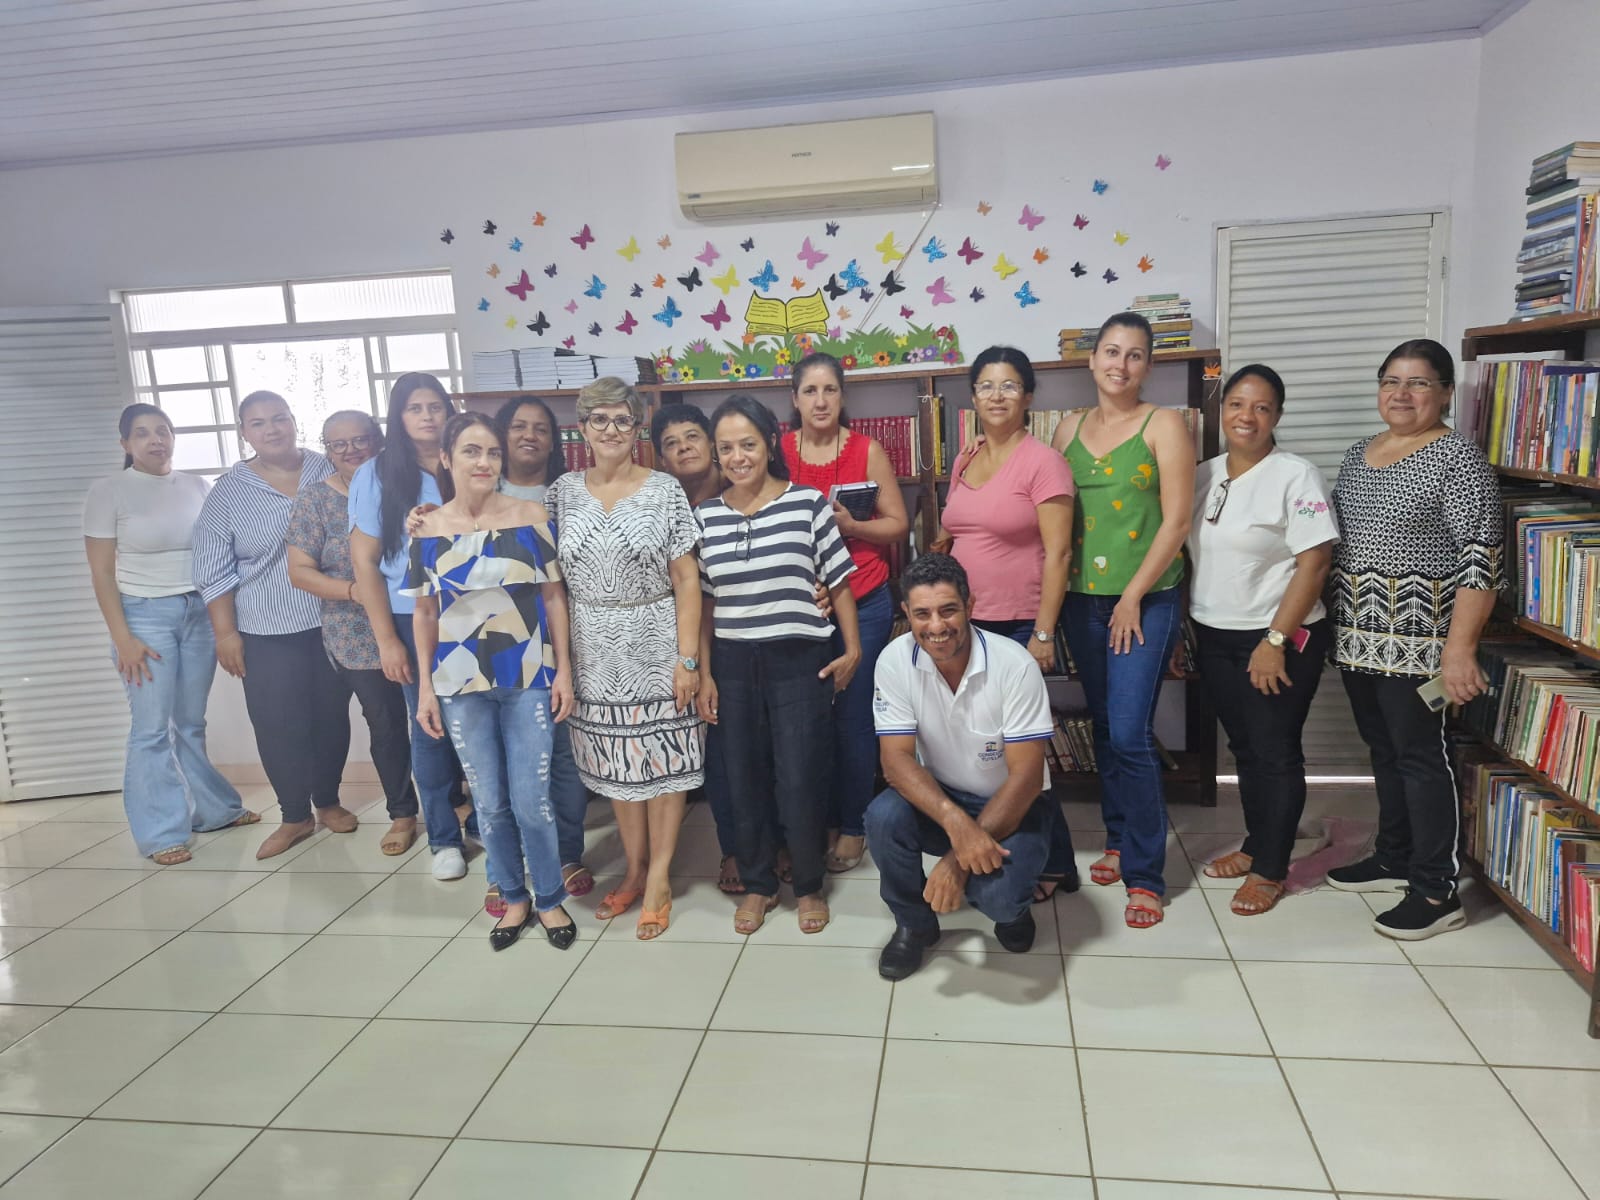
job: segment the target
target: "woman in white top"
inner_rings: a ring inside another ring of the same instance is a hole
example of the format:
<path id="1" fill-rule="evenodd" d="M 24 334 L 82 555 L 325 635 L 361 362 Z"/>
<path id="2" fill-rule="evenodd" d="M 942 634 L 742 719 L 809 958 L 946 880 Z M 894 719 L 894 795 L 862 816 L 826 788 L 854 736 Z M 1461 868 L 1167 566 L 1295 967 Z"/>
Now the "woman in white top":
<path id="1" fill-rule="evenodd" d="M 123 472 L 94 483 L 87 496 L 84 514 L 85 545 L 96 599 L 111 636 L 114 661 L 125 685 L 132 717 L 123 787 L 125 809 L 138 851 L 164 866 L 190 860 L 190 833 L 259 821 L 258 815 L 243 808 L 239 794 L 208 760 L 205 747 L 205 709 L 216 666 L 215 645 L 207 610 L 193 582 L 191 534 L 209 486 L 205 479 L 171 469 L 175 433 L 161 409 L 143 403 L 127 406 L 118 424 L 125 456 Z"/>
<path id="2" fill-rule="evenodd" d="M 1191 611 L 1198 639 L 1198 666 L 1237 760 L 1240 794 L 1247 832 L 1242 848 L 1210 863 L 1204 870 L 1212 878 L 1244 878 L 1230 906 L 1238 916 L 1268 912 L 1283 894 L 1295 832 L 1306 800 L 1301 732 L 1320 678 L 1331 635 L 1321 596 L 1338 536 L 1327 485 L 1319 469 L 1306 459 L 1277 448 L 1274 435 L 1285 402 L 1282 379 L 1269 367 L 1253 363 L 1237 370 L 1224 385 L 1220 423 L 1228 451 L 1197 467 L 1193 523 L 1188 545 L 1193 564 Z"/>

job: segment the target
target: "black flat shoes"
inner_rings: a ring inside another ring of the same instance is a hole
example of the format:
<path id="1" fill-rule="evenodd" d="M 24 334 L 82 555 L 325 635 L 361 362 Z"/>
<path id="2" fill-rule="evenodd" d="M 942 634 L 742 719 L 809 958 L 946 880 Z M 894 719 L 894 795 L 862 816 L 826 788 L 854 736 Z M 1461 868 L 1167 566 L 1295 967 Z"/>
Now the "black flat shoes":
<path id="1" fill-rule="evenodd" d="M 550 945 L 561 950 L 567 950 L 576 941 L 576 926 L 562 907 L 556 910 L 567 917 L 567 924 L 554 927 L 546 925 L 541 921 L 540 925 Z"/>

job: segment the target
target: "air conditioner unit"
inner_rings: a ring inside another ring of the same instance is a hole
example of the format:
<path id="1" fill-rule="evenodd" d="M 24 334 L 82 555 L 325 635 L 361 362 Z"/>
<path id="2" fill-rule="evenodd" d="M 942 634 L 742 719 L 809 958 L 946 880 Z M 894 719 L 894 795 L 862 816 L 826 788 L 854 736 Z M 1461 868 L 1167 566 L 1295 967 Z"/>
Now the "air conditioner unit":
<path id="1" fill-rule="evenodd" d="M 938 199 L 937 161 L 933 113 L 927 112 L 841 121 L 675 135 L 676 178 L 680 209 L 687 218 L 701 222 L 881 209 L 910 210 L 932 206 Z"/>

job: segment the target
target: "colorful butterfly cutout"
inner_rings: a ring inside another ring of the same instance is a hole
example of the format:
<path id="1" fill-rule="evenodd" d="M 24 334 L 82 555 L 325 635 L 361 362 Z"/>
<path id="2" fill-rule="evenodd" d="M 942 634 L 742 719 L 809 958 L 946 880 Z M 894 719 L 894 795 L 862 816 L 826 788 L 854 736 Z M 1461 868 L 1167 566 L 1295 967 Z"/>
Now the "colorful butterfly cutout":
<path id="1" fill-rule="evenodd" d="M 1031 282 L 1025 281 L 1021 288 L 1013 294 L 1024 309 L 1039 302 L 1039 298 L 1032 293 Z"/>
<path id="2" fill-rule="evenodd" d="M 519 301 L 526 301 L 529 292 L 533 290 L 533 285 L 527 271 L 522 269 L 518 280 L 515 284 L 507 286 L 505 290 L 516 296 Z"/>
<path id="3" fill-rule="evenodd" d="M 570 240 L 581 249 L 586 250 L 591 242 L 595 240 L 589 225 L 586 222 L 578 234 L 572 236 Z"/>
<path id="4" fill-rule="evenodd" d="M 1075 261 L 1071 268 L 1072 274 L 1076 277 L 1080 277 L 1086 274 L 1086 269 L 1080 261 Z"/>
<path id="5" fill-rule="evenodd" d="M 900 316 L 905 319 L 910 319 L 914 314 L 914 310 L 908 306 L 902 305 L 900 308 Z M 897 341 L 898 344 L 904 345 L 904 341 Z"/>
<path id="6" fill-rule="evenodd" d="M 864 302 L 872 300 L 875 294 L 870 287 L 862 287 L 859 293 L 860 299 Z"/>
<path id="7" fill-rule="evenodd" d="M 508 329 L 515 329 L 518 323 L 515 316 L 507 316 L 505 323 L 505 327 Z"/>
<path id="8" fill-rule="evenodd" d="M 1010 262 L 1002 251 L 993 265 L 992 269 L 1004 280 L 1020 269 Z"/>
<path id="9" fill-rule="evenodd" d="M 688 292 L 692 293 L 695 288 L 703 285 L 699 268 L 695 267 L 688 273 L 677 277 L 678 282 L 684 286 Z"/>
<path id="10" fill-rule="evenodd" d="M 676 304 L 675 299 L 669 296 L 665 306 L 658 312 L 653 315 L 653 319 L 671 329 L 676 319 L 680 318 L 683 314 Z"/>
<path id="11" fill-rule="evenodd" d="M 526 328 L 537 335 L 542 336 L 548 329 L 550 324 L 545 315 L 544 311 L 540 310 L 537 314 L 535 320 L 526 324 Z"/>
<path id="12" fill-rule="evenodd" d="M 602 331 L 601 325 L 597 322 L 592 322 L 586 332 L 592 337 L 599 337 Z"/>
<path id="13" fill-rule="evenodd" d="M 446 227 L 442 232 L 440 236 L 440 241 L 448 245 L 454 242 L 455 236 L 450 228 Z"/>
<path id="14" fill-rule="evenodd" d="M 1108 268 L 1103 275 L 1104 281 L 1109 284 L 1117 281 L 1118 277 L 1114 271 Z"/>
<path id="15" fill-rule="evenodd" d="M 624 317 L 622 321 L 615 328 L 626 335 L 631 335 L 638 323 L 636 318 L 631 313 L 631 311 L 625 310 Z"/>
<path id="16" fill-rule="evenodd" d="M 922 247 L 922 251 L 927 257 L 930 264 L 940 259 L 947 257 L 943 244 L 937 237 L 930 237 L 927 243 Z"/>
<path id="17" fill-rule="evenodd" d="M 652 279 L 652 286 L 658 289 L 665 287 L 667 281 L 665 276 L 658 274 Z"/>
<path id="18" fill-rule="evenodd" d="M 797 259 L 805 264 L 808 270 L 815 270 L 818 265 L 828 257 L 827 253 L 815 250 L 808 235 L 804 240 L 801 248 L 797 255 Z"/>
<path id="19" fill-rule="evenodd" d="M 730 265 L 726 272 L 719 276 L 713 276 L 709 281 L 725 295 L 729 294 L 733 288 L 739 285 L 739 280 L 734 267 Z"/>
<path id="20" fill-rule="evenodd" d="M 515 252 L 520 252 L 523 247 L 523 243 L 520 237 L 514 237 L 508 244 L 508 248 Z"/>
<path id="21" fill-rule="evenodd" d="M 838 222 L 829 221 L 825 223 L 825 231 L 826 235 L 832 237 L 838 234 L 840 226 Z"/>
<path id="22" fill-rule="evenodd" d="M 933 305 L 954 303 L 954 297 L 949 294 L 946 285 L 946 280 L 944 276 L 940 276 L 930 285 L 925 288 L 925 292 L 931 296 Z"/>
<path id="23" fill-rule="evenodd" d="M 1042 265 L 1043 263 L 1047 262 L 1050 256 L 1047 248 L 1040 247 L 1035 249 L 1032 256 L 1035 262 Z"/>
<path id="24" fill-rule="evenodd" d="M 984 253 L 974 244 L 971 238 L 967 236 L 957 252 L 969 266 L 978 259 L 983 257 Z"/>
<path id="25" fill-rule="evenodd" d="M 1031 233 L 1041 223 L 1045 220 L 1044 215 L 1036 213 L 1029 205 L 1025 204 L 1017 223 L 1026 226 Z"/>
<path id="26" fill-rule="evenodd" d="M 1172 160 L 1164 154 L 1158 154 L 1155 163 L 1157 169 L 1164 171 L 1170 167 Z"/>
<path id="27" fill-rule="evenodd" d="M 578 309 L 578 304 L 576 300 L 569 300 L 564 307 L 569 314 L 575 314 Z"/>
<path id="28" fill-rule="evenodd" d="M 538 227 L 544 227 L 546 220 L 546 216 L 540 211 L 536 211 L 532 219 L 533 226 Z"/>
<path id="29" fill-rule="evenodd" d="M 987 216 L 992 210 L 992 205 L 985 201 L 980 201 L 977 206 L 977 210 L 980 215 Z"/>
<path id="30" fill-rule="evenodd" d="M 1148 273 L 1155 265 L 1153 260 L 1147 255 L 1141 257 L 1137 265 L 1139 270 L 1143 273 Z"/>
<path id="31" fill-rule="evenodd" d="M 637 282 L 631 285 L 630 292 L 630 297 L 635 298 L 641 297 L 643 293 L 643 286 Z"/>
<path id="32" fill-rule="evenodd" d="M 849 319 L 852 314 L 850 309 L 841 305 L 836 310 L 835 315 L 841 320 Z"/>
<path id="33" fill-rule="evenodd" d="M 569 335 L 567 338 L 563 339 L 562 343 L 566 348 L 571 349 L 575 347 L 576 338 Z"/>
<path id="34" fill-rule="evenodd" d="M 740 247 L 743 251 L 748 252 L 753 250 L 755 243 L 753 237 L 747 237 L 740 242 Z"/>
<path id="35" fill-rule="evenodd" d="M 544 272 L 548 277 L 553 278 L 557 276 L 557 264 L 551 263 L 544 268 Z"/>
<path id="36" fill-rule="evenodd" d="M 1089 219 L 1080 213 L 1075 216 L 1073 223 L 1078 230 L 1084 229 L 1089 223 Z"/>
<path id="37" fill-rule="evenodd" d="M 764 293 L 770 290 L 777 281 L 778 277 L 769 258 L 764 265 L 763 271 L 757 275 L 750 277 L 748 281 L 760 291 Z"/>
<path id="38" fill-rule="evenodd" d="M 490 220 L 486 220 L 483 225 L 483 233 L 486 235 L 492 235 L 496 232 L 498 227 L 494 221 Z"/>
<path id="39" fill-rule="evenodd" d="M 851 259 L 847 265 L 839 272 L 839 278 L 846 287 L 853 289 L 862 288 L 868 286 L 868 282 L 859 272 L 856 259 Z"/>
<path id="40" fill-rule="evenodd" d="M 589 285 L 584 291 L 584 295 L 597 299 L 602 299 L 607 285 L 601 281 L 597 275 L 591 275 L 591 280 Z"/>
<path id="41" fill-rule="evenodd" d="M 1120 246 L 1125 244 L 1129 239 L 1129 235 L 1119 229 L 1113 235 L 1115 243 Z"/>
<path id="42" fill-rule="evenodd" d="M 1094 194 L 1102 195 L 1108 190 L 1108 183 L 1102 179 L 1095 179 L 1092 186 Z"/>
<path id="43" fill-rule="evenodd" d="M 709 313 L 701 314 L 701 319 L 707 323 L 712 325 L 714 329 L 720 332 L 723 325 L 731 319 L 727 309 L 725 300 L 719 300 L 717 306 Z"/>
<path id="44" fill-rule="evenodd" d="M 794 291 L 802 291 L 807 286 L 805 280 L 798 276 L 791 277 L 791 286 Z"/>
<path id="45" fill-rule="evenodd" d="M 491 278 L 498 278 L 499 274 L 501 273 L 498 264 L 491 264 L 489 268 L 486 269 L 486 274 Z"/>
<path id="46" fill-rule="evenodd" d="M 616 253 L 621 256 L 631 263 L 633 260 L 641 251 L 635 236 L 630 236 L 628 243 L 617 249 Z"/>
<path id="47" fill-rule="evenodd" d="M 903 335 L 895 338 L 894 341 L 896 346 L 900 348 L 906 348 L 910 337 Z"/>
<path id="48" fill-rule="evenodd" d="M 837 300 L 847 293 L 850 289 L 841 284 L 837 273 L 830 275 L 823 287 L 831 300 Z"/>
<path id="49" fill-rule="evenodd" d="M 904 257 L 904 252 L 895 245 L 893 231 L 891 230 L 873 247 L 882 257 L 882 262 L 886 264 L 896 262 Z"/>
<path id="50" fill-rule="evenodd" d="M 980 302 L 985 298 L 985 294 L 982 288 L 974 287 L 969 294 L 971 301 L 975 303 Z"/>
<path id="51" fill-rule="evenodd" d="M 703 250 L 695 256 L 696 260 L 702 263 L 709 268 L 721 256 L 713 244 L 707 241 Z"/>
<path id="52" fill-rule="evenodd" d="M 843 331 L 841 326 L 833 326 L 828 331 L 829 338 L 836 341 L 842 339 Z"/>
<path id="53" fill-rule="evenodd" d="M 477 305 L 477 309 L 481 312 L 488 311 L 490 307 L 490 302 L 485 298 L 480 298 Z"/>
<path id="54" fill-rule="evenodd" d="M 895 272 L 890 271 L 880 285 L 886 294 L 891 296 L 899 292 L 904 290 L 904 285 L 900 283 L 896 276 Z"/>

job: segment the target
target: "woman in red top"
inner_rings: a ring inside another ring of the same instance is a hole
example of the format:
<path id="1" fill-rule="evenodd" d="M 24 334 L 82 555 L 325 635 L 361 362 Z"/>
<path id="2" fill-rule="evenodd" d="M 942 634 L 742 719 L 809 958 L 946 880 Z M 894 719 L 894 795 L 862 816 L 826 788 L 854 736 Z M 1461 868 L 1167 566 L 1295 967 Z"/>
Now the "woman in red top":
<path id="1" fill-rule="evenodd" d="M 857 569 L 847 580 L 857 605 L 862 659 L 851 684 L 835 698 L 834 711 L 835 746 L 834 783 L 829 796 L 828 826 L 838 834 L 826 859 L 829 872 L 845 872 L 858 864 L 865 848 L 864 811 L 872 798 L 878 755 L 871 704 L 875 661 L 889 639 L 894 617 L 889 588 L 888 549 L 906 537 L 910 524 L 897 479 L 883 448 L 869 436 L 851 431 L 844 409 L 844 371 L 838 359 L 818 352 L 801 359 L 791 376 L 794 406 L 793 428 L 783 436 L 782 450 L 794 483 L 815 488 L 833 501 L 833 514 Z M 875 506 L 870 519 L 856 519 L 832 494 L 834 486 L 862 482 L 877 484 Z"/>

